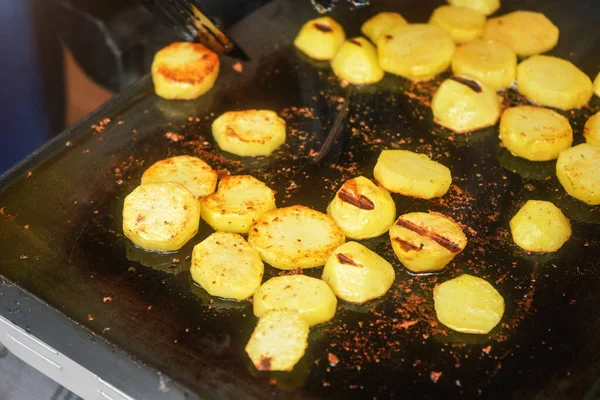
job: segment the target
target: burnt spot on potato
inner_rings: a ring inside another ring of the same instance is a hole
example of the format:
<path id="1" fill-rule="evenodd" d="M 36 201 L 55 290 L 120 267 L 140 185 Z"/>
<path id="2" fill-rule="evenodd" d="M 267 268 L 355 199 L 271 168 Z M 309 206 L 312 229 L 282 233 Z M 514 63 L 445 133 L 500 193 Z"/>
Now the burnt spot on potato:
<path id="1" fill-rule="evenodd" d="M 256 366 L 257 369 L 261 371 L 269 371 L 271 368 L 271 357 L 261 356 L 259 363 Z"/>
<path id="2" fill-rule="evenodd" d="M 419 251 L 422 249 L 423 245 L 417 246 L 407 241 L 403 240 L 399 238 L 393 238 L 394 241 L 398 243 L 401 249 L 406 252 L 413 251 Z"/>
<path id="3" fill-rule="evenodd" d="M 404 219 L 400 218 L 396 221 L 396 225 L 402 226 L 404 228 L 412 231 L 420 235 L 428 238 L 445 248 L 449 251 L 453 253 L 459 253 L 461 250 L 460 245 L 455 243 L 448 239 L 434 232 L 429 231 L 426 229 L 414 223 Z"/>
<path id="4" fill-rule="evenodd" d="M 475 81 L 461 77 L 457 76 L 454 76 L 450 78 L 450 79 L 457 82 L 462 84 L 468 87 L 472 90 L 477 93 L 481 93 L 482 89 L 480 85 Z"/>
<path id="5" fill-rule="evenodd" d="M 358 188 L 355 180 L 350 180 L 342 187 L 338 193 L 338 197 L 343 201 L 353 205 L 358 208 L 365 210 L 371 210 L 375 209 L 375 205 L 372 200 L 365 196 L 358 193 Z"/>
<path id="6" fill-rule="evenodd" d="M 333 31 L 333 29 L 329 26 L 318 22 L 313 24 L 316 29 L 322 32 L 328 33 Z"/>
<path id="7" fill-rule="evenodd" d="M 336 254 L 338 261 L 342 264 L 356 266 L 360 266 L 360 265 L 356 263 L 353 259 L 346 255 L 341 253 Z"/>
<path id="8" fill-rule="evenodd" d="M 356 45 L 360 47 L 362 47 L 362 44 L 358 41 L 354 39 L 349 39 L 348 42 Z"/>

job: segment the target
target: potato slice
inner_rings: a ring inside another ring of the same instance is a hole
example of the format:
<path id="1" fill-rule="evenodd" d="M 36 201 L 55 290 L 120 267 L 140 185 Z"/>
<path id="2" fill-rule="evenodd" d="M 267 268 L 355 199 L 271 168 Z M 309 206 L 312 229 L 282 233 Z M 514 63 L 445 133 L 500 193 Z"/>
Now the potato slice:
<path id="1" fill-rule="evenodd" d="M 130 193 L 124 200 L 123 215 L 123 226 L 124 234 L 136 245 L 148 250 L 157 251 L 174 251 L 179 249 L 198 232 L 201 207 L 199 201 L 196 196 L 179 183 L 154 183 L 139 186 Z"/>
<path id="2" fill-rule="evenodd" d="M 230 153 L 240 156 L 265 156 L 270 154 L 285 142 L 286 138 L 286 122 L 274 112 L 269 110 L 244 110 L 227 112 L 218 117 L 212 124 L 212 134 L 221 149 Z"/>
<path id="3" fill-rule="evenodd" d="M 341 25 L 329 17 L 321 17 L 316 19 L 311 20 L 304 24 L 294 41 L 294 45 L 305 54 L 309 57 L 318 60 L 329 60 L 333 58 L 341 46 L 345 39 L 345 33 Z"/>
<path id="4" fill-rule="evenodd" d="M 600 96 L 600 73 L 599 73 L 594 80 L 593 85 L 593 89 L 594 93 L 598 96 Z"/>
<path id="5" fill-rule="evenodd" d="M 448 0 L 449 3 L 454 6 L 465 7 L 479 12 L 487 16 L 494 13 L 500 6 L 500 0 Z"/>
<path id="6" fill-rule="evenodd" d="M 510 221 L 510 225 L 513 241 L 524 250 L 530 252 L 545 253 L 557 251 L 571 237 L 571 229 L 569 221 L 560 210 L 552 203 L 547 201 L 529 200 L 525 204 Z"/>
<path id="7" fill-rule="evenodd" d="M 569 195 L 591 205 L 600 205 L 600 147 L 586 143 L 582 143 L 560 153 L 557 160 L 556 171 L 558 179 Z"/>
<path id="8" fill-rule="evenodd" d="M 298 205 L 270 211 L 262 215 L 252 226 L 249 232 L 248 241 L 265 262 L 276 268 L 287 270 L 298 268 L 306 269 L 322 266 L 333 251 L 345 241 L 344 233 L 331 217 L 327 215 L 303 206 Z"/>
<path id="9" fill-rule="evenodd" d="M 573 132 L 568 119 L 552 110 L 534 106 L 519 106 L 506 109 L 502 115 L 499 132 L 499 137 L 508 150 L 514 155 L 533 161 L 546 161 L 556 159 L 560 152 L 570 147 L 573 140 Z"/>
<path id="10" fill-rule="evenodd" d="M 474 40 L 482 35 L 486 19 L 485 15 L 480 12 L 469 8 L 463 7 L 444 5 L 435 9 L 429 20 L 429 23 L 440 27 L 446 30 L 451 36 L 455 43 L 460 44 Z"/>
<path id="11" fill-rule="evenodd" d="M 584 129 L 584 135 L 586 142 L 593 145 L 600 146 L 600 112 L 598 112 L 591 116 L 586 123 Z"/>
<path id="12" fill-rule="evenodd" d="M 483 34 L 484 39 L 493 41 L 504 44 L 513 50 L 517 55 L 525 57 L 547 52 L 556 46 L 559 36 L 559 30 L 543 13 L 528 11 L 515 11 L 498 17 L 489 19 L 485 26 Z"/>
<path id="13" fill-rule="evenodd" d="M 474 334 L 487 334 L 499 323 L 503 315 L 505 307 L 503 298 L 493 286 L 483 279 L 466 274 L 444 282 L 436 286 L 433 291 L 434 297 L 434 305 L 437 317 L 442 324 L 455 331 Z"/>
<path id="14" fill-rule="evenodd" d="M 388 231 L 395 219 L 396 215 L 395 204 L 389 192 L 375 184 L 367 178 L 361 176 L 345 182 L 327 208 L 327 213 L 332 216 L 348 238 L 355 239 L 365 239 L 379 236 Z"/>
<path id="15" fill-rule="evenodd" d="M 219 182 L 218 192 L 201 199 L 202 208 L 201 217 L 214 229 L 218 231 L 242 233 L 248 233 L 253 222 L 266 212 L 276 208 L 274 193 L 268 186 L 250 175 L 226 176 Z"/>
<path id="16" fill-rule="evenodd" d="M 192 263 L 190 270 L 192 279 L 206 290 L 211 296 L 241 300 L 251 297 L 260 286 L 264 271 L 264 266 L 259 256 L 240 234 L 226 232 L 215 232 L 193 248 Z"/>
<path id="17" fill-rule="evenodd" d="M 457 133 L 465 133 L 495 125 L 501 113 L 501 101 L 494 88 L 475 78 L 467 75 L 458 75 L 445 80 L 435 92 L 431 104 L 435 122 Z"/>
<path id="18" fill-rule="evenodd" d="M 400 216 L 389 231 L 392 247 L 400 262 L 409 270 L 415 272 L 430 272 L 442 269 L 458 254 L 467 246 L 467 238 L 458 224 L 444 215 L 436 213 L 429 213 L 415 212 Z"/>
<path id="19" fill-rule="evenodd" d="M 541 105 L 567 110 L 583 106 L 588 103 L 593 94 L 593 88 L 590 78 L 570 62 L 559 58 L 548 56 L 534 56 L 520 63 L 517 69 L 518 90 L 530 100 Z"/>
<path id="20" fill-rule="evenodd" d="M 253 305 L 254 315 L 260 318 L 270 310 L 296 310 L 311 327 L 331 320 L 336 313 L 337 299 L 334 293 L 327 283 L 320 279 L 302 275 L 275 276 L 263 284 L 256 292 L 253 298 Z"/>
<path id="21" fill-rule="evenodd" d="M 455 75 L 469 75 L 491 86 L 496 90 L 501 90 L 512 86 L 516 78 L 517 60 L 517 55 L 509 48 L 503 44 L 479 39 L 475 40 L 457 48 L 452 59 L 452 70 Z"/>
<path id="22" fill-rule="evenodd" d="M 388 31 L 396 26 L 406 25 L 407 21 L 398 13 L 392 12 L 380 12 L 365 22 L 361 27 L 361 32 L 370 39 L 373 43 L 377 43 L 380 37 Z"/>
<path id="23" fill-rule="evenodd" d="M 380 155 L 374 170 L 374 176 L 377 182 L 384 188 L 391 192 L 398 193 L 408 196 L 429 199 L 443 196 L 448 190 L 452 181 L 452 177 L 449 169 L 443 165 L 437 162 L 432 160 L 426 155 L 404 150 L 383 150 Z"/>
<path id="24" fill-rule="evenodd" d="M 329 284 L 338 298 L 349 302 L 362 304 L 368 301 L 385 295 L 395 280 L 395 272 L 391 264 L 377 254 L 360 244 L 352 241 L 344 244 L 336 249 L 328 259 L 323 270 L 322 279 Z"/>
<path id="25" fill-rule="evenodd" d="M 154 84 L 154 88 L 157 95 L 166 99 L 194 99 L 209 91 L 214 86 L 219 73 L 220 63 L 217 54 L 201 44 L 186 42 L 176 42 L 162 49 L 156 53 L 151 68 L 151 73 Z"/>
<path id="26" fill-rule="evenodd" d="M 411 24 L 393 27 L 378 39 L 377 44 L 380 65 L 383 70 L 412 80 L 428 80 L 447 69 L 450 63 L 455 46 L 451 36 L 443 28 L 427 24 Z"/>
<path id="27" fill-rule="evenodd" d="M 286 310 L 273 310 L 266 313 L 258 322 L 245 348 L 247 354 L 258 371 L 291 371 L 303 356 L 308 345 L 309 326 L 297 311 Z"/>
<path id="28" fill-rule="evenodd" d="M 361 37 L 346 40 L 333 59 L 331 64 L 334 74 L 339 78 L 347 81 L 353 84 L 368 84 L 380 81 L 384 77 L 384 72 L 379 65 L 379 63 L 376 49 L 369 41 Z"/>
<path id="29" fill-rule="evenodd" d="M 199 198 L 206 196 L 214 192 L 217 183 L 218 175 L 209 165 L 199 158 L 184 155 L 169 158 L 156 162 L 143 173 L 141 180 L 141 184 L 172 182 L 180 183 L 187 189 Z"/>

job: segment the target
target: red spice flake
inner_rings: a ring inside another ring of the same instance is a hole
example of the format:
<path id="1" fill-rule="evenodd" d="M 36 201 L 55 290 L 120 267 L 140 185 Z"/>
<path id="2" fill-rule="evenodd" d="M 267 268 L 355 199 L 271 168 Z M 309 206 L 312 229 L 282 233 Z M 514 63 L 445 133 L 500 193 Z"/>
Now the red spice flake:
<path id="1" fill-rule="evenodd" d="M 149 305 L 147 308 L 147 310 L 152 310 L 152 305 Z"/>
<path id="2" fill-rule="evenodd" d="M 90 314 L 88 314 L 87 319 L 88 317 L 88 321 L 93 321 L 94 319 L 92 315 Z"/>
<path id="3" fill-rule="evenodd" d="M 472 227 L 467 227 L 468 232 L 471 234 L 475 236 L 476 234 L 477 236 L 477 231 L 471 228 Z"/>
<path id="4" fill-rule="evenodd" d="M 335 367 L 339 362 L 340 361 L 339 358 L 332 353 L 328 353 L 328 361 L 330 366 Z"/>
<path id="5" fill-rule="evenodd" d="M 269 380 L 269 384 L 274 386 L 275 385 L 277 384 L 277 378 L 272 378 Z"/>
<path id="6" fill-rule="evenodd" d="M 30 229 L 30 225 L 28 224 L 24 226 L 24 229 L 29 230 Z"/>
<path id="7" fill-rule="evenodd" d="M 340 82 L 340 86 L 343 88 L 345 88 L 349 86 L 349 82 L 346 80 L 341 80 Z"/>
<path id="8" fill-rule="evenodd" d="M 395 324 L 393 327 L 396 329 L 407 329 L 416 324 L 420 321 L 417 320 L 413 320 L 409 321 L 405 321 L 401 323 Z"/>
<path id="9" fill-rule="evenodd" d="M 168 139 L 173 142 L 178 142 L 184 139 L 184 136 L 180 134 L 172 132 L 166 132 L 164 136 Z"/>
<path id="10" fill-rule="evenodd" d="M 491 345 L 487 345 L 489 346 L 482 348 L 482 352 L 484 352 L 486 354 L 490 354 L 491 350 L 492 350 L 492 346 Z"/>
<path id="11" fill-rule="evenodd" d="M 440 378 L 441 377 L 443 373 L 442 372 L 432 371 L 431 370 L 430 377 L 431 381 L 435 383 L 437 383 Z"/>
<path id="12" fill-rule="evenodd" d="M 260 371 L 269 371 L 271 368 L 271 358 L 269 357 L 261 356 L 261 357 L 257 366 L 256 364 L 256 368 Z"/>
<path id="13" fill-rule="evenodd" d="M 237 72 L 240 73 L 243 71 L 243 65 L 239 62 L 235 62 L 237 63 L 233 64 L 232 69 Z"/>
<path id="14" fill-rule="evenodd" d="M 575 299 L 571 299 L 573 300 L 570 300 L 569 305 L 572 305 L 576 304 L 576 300 Z"/>
<path id="15" fill-rule="evenodd" d="M 119 179 L 115 182 L 119 185 L 122 185 L 123 184 L 123 180 L 121 179 Z"/>
<path id="16" fill-rule="evenodd" d="M 103 302 L 105 303 L 110 302 L 112 301 L 112 297 L 110 296 L 106 296 L 108 297 L 103 297 Z"/>
<path id="17" fill-rule="evenodd" d="M 181 261 L 177 258 L 173 258 L 172 261 L 174 263 L 178 263 Z"/>
<path id="18" fill-rule="evenodd" d="M 326 381 L 323 380 L 322 382 L 322 386 L 325 387 L 330 387 L 330 383 Z"/>
<path id="19" fill-rule="evenodd" d="M 26 178 L 30 178 L 32 176 L 32 172 L 30 171 L 29 171 L 26 176 Z"/>
<path id="20" fill-rule="evenodd" d="M 296 268 L 288 271 L 283 271 L 278 274 L 279 276 L 296 275 L 301 275 L 303 274 L 303 270 L 300 268 Z"/>

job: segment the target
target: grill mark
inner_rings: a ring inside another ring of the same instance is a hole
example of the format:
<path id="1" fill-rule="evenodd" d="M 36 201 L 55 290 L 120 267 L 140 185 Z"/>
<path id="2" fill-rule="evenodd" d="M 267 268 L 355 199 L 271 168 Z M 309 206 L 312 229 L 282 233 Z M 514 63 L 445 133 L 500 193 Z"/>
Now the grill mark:
<path id="1" fill-rule="evenodd" d="M 314 23 L 315 28 L 316 28 L 320 31 L 328 33 L 328 32 L 332 32 L 334 30 L 329 26 L 324 24 L 318 23 Z"/>
<path id="2" fill-rule="evenodd" d="M 347 40 L 351 43 L 356 45 L 360 47 L 362 47 L 361 43 L 354 39 L 349 39 L 351 40 Z"/>
<path id="3" fill-rule="evenodd" d="M 403 251 L 407 252 L 410 251 L 420 251 L 422 247 L 420 246 L 416 246 L 413 244 L 407 241 L 403 240 L 399 238 L 394 238 L 393 240 L 397 242 Z"/>
<path id="4" fill-rule="evenodd" d="M 357 266 L 359 266 L 353 259 L 341 253 L 339 253 L 336 255 L 340 263 L 348 265 Z"/>
<path id="5" fill-rule="evenodd" d="M 453 253 L 459 253 L 461 250 L 459 245 L 444 237 L 434 232 L 431 232 L 409 221 L 399 218 L 396 222 L 396 224 L 412 231 L 420 235 L 420 236 L 424 236 L 432 240 L 441 246 Z"/>
<path id="6" fill-rule="evenodd" d="M 456 76 L 449 78 L 468 87 L 477 93 L 481 93 L 482 89 L 480 85 L 476 82 L 475 81 L 460 77 Z"/>
<path id="7" fill-rule="evenodd" d="M 343 201 L 353 205 L 358 208 L 365 210 L 371 210 L 375 209 L 375 205 L 372 200 L 365 196 L 358 193 L 357 183 L 354 180 L 350 180 L 344 185 L 338 193 L 338 197 Z"/>
<path id="8" fill-rule="evenodd" d="M 271 358 L 269 357 L 261 356 L 257 369 L 261 371 L 269 371 L 271 368 Z"/>

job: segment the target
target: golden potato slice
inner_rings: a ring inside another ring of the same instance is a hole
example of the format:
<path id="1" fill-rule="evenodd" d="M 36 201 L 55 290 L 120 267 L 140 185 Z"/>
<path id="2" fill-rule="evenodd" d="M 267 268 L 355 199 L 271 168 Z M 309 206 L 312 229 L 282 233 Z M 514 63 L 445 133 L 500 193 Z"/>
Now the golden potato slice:
<path id="1" fill-rule="evenodd" d="M 488 84 L 496 90 L 501 90 L 512 86 L 516 78 L 517 60 L 517 55 L 509 48 L 503 44 L 479 39 L 475 40 L 457 48 L 452 59 L 452 70 L 455 75 L 469 75 L 479 80 Z"/>
<path id="2" fill-rule="evenodd" d="M 593 94 L 592 82 L 589 77 L 570 62 L 559 58 L 548 56 L 534 56 L 520 63 L 517 70 L 518 91 L 537 104 L 566 110 L 583 106 L 588 103 Z"/>
<path id="3" fill-rule="evenodd" d="M 327 208 L 327 213 L 332 216 L 348 238 L 355 239 L 365 239 L 379 236 L 388 231 L 395 219 L 396 213 L 395 204 L 389 192 L 375 184 L 367 178 L 361 176 L 345 182 Z"/>
<path id="4" fill-rule="evenodd" d="M 591 205 L 600 205 L 600 147 L 586 143 L 582 143 L 560 153 L 557 160 L 556 171 L 558 179 L 569 195 Z"/>
<path id="5" fill-rule="evenodd" d="M 501 113 L 501 100 L 497 95 L 494 88 L 475 78 L 467 75 L 456 75 L 444 81 L 434 94 L 431 105 L 435 122 L 457 133 L 465 133 L 495 125 Z"/>
<path id="6" fill-rule="evenodd" d="M 202 208 L 201 217 L 214 229 L 218 231 L 242 233 L 248 233 L 253 222 L 266 212 L 276 208 L 274 193 L 268 186 L 250 175 L 226 176 L 220 182 L 217 192 L 206 197 L 201 200 Z"/>
<path id="7" fill-rule="evenodd" d="M 409 270 L 415 272 L 430 272 L 442 269 L 458 254 L 467 246 L 467 239 L 459 225 L 455 222 L 441 214 L 433 213 L 414 212 L 400 216 L 389 231 L 392 247 L 400 262 Z"/>
<path id="8" fill-rule="evenodd" d="M 399 14 L 394 12 L 380 12 L 361 25 L 361 32 L 370 39 L 373 43 L 377 43 L 380 37 L 388 31 L 396 26 L 406 25 L 407 21 Z"/>
<path id="9" fill-rule="evenodd" d="M 329 17 L 321 17 L 316 19 L 311 20 L 304 24 L 294 41 L 294 45 L 305 54 L 309 57 L 318 60 L 329 60 L 333 58 L 341 46 L 345 39 L 345 33 L 341 25 Z"/>
<path id="10" fill-rule="evenodd" d="M 260 318 L 270 310 L 290 310 L 297 311 L 300 315 L 311 327 L 331 320 L 336 313 L 337 299 L 334 293 L 327 283 L 323 280 L 303 275 L 276 276 L 263 284 L 255 293 L 253 299 L 253 305 L 254 315 Z"/>
<path id="11" fill-rule="evenodd" d="M 600 146 L 600 111 L 590 117 L 586 123 L 584 129 L 584 134 L 583 134 L 585 138 L 587 143 L 594 145 Z"/>
<path id="12" fill-rule="evenodd" d="M 166 99 L 194 99 L 209 91 L 214 86 L 219 73 L 220 63 L 217 54 L 200 44 L 187 42 L 176 42 L 162 49 L 156 53 L 151 68 L 151 73 L 156 94 Z"/>
<path id="13" fill-rule="evenodd" d="M 451 5 L 456 6 L 468 8 L 479 12 L 487 16 L 495 12 L 500 6 L 500 0 L 447 0 Z"/>
<path id="14" fill-rule="evenodd" d="M 525 204 L 515 215 L 510 221 L 510 225 L 513 241 L 524 250 L 530 252 L 545 253 L 557 251 L 571 237 L 571 227 L 569 221 L 560 210 L 552 203 L 547 201 L 529 200 Z"/>
<path id="15" fill-rule="evenodd" d="M 226 232 L 215 232 L 193 248 L 192 263 L 190 270 L 192 279 L 206 290 L 212 296 L 242 300 L 246 299 L 252 296 L 260 286 L 264 271 L 264 266 L 259 256 L 240 234 Z"/>
<path id="16" fill-rule="evenodd" d="M 597 96 L 600 96 L 600 73 L 599 73 L 594 80 L 593 84 L 593 88 L 594 92 Z"/>
<path id="17" fill-rule="evenodd" d="M 333 59 L 331 64 L 334 74 L 339 78 L 347 81 L 353 84 L 368 84 L 380 81 L 384 77 L 384 72 L 379 65 L 379 63 L 376 49 L 369 41 L 361 37 L 346 40 Z"/>
<path id="18" fill-rule="evenodd" d="M 447 69 L 450 63 L 455 47 L 452 37 L 443 29 L 437 26 L 426 24 L 412 24 L 393 27 L 377 40 L 377 46 L 380 66 L 385 71 L 413 80 L 428 80 Z"/>
<path id="19" fill-rule="evenodd" d="M 573 140 L 573 131 L 567 118 L 550 109 L 533 106 L 519 106 L 506 109 L 502 115 L 499 132 L 499 137 L 509 151 L 514 155 L 533 161 L 545 161 L 556 159 L 560 152 L 570 147 Z"/>
<path id="20" fill-rule="evenodd" d="M 265 156 L 270 154 L 285 142 L 286 138 L 286 126 L 285 121 L 274 112 L 269 110 L 244 110 L 227 112 L 218 117 L 212 124 L 212 133 L 215 140 L 221 149 L 239 156 Z"/>
<path id="21" fill-rule="evenodd" d="M 199 198 L 201 198 L 214 192 L 217 183 L 218 175 L 209 165 L 199 158 L 184 155 L 169 158 L 156 162 L 143 173 L 141 180 L 141 184 L 172 182 L 180 183 L 187 189 Z"/>
<path id="22" fill-rule="evenodd" d="M 440 27 L 446 30 L 451 36 L 455 43 L 460 44 L 474 40 L 482 35 L 486 19 L 485 15 L 480 12 L 469 8 L 463 7 L 444 5 L 435 9 L 429 20 L 429 23 Z"/>
<path id="23" fill-rule="evenodd" d="M 265 262 L 276 268 L 287 270 L 298 268 L 306 269 L 322 266 L 333 251 L 345 241 L 344 233 L 331 217 L 327 215 L 303 206 L 299 205 L 270 211 L 262 215 L 250 228 L 248 241 Z"/>
<path id="24" fill-rule="evenodd" d="M 297 311 L 286 310 L 273 310 L 268 312 L 260 318 L 246 346 L 245 350 L 257 370 L 264 371 L 291 371 L 303 356 L 308 345 L 309 326 Z"/>
<path id="25" fill-rule="evenodd" d="M 438 319 L 442 324 L 455 331 L 474 334 L 487 334 L 499 323 L 503 315 L 505 307 L 503 298 L 493 286 L 483 279 L 466 274 L 444 282 L 434 287 L 434 305 Z"/>
<path id="26" fill-rule="evenodd" d="M 123 226 L 124 234 L 136 245 L 148 250 L 157 251 L 174 251 L 179 249 L 198 232 L 201 208 L 198 198 L 179 183 L 154 183 L 139 186 L 130 193 L 124 200 L 123 215 Z"/>
<path id="27" fill-rule="evenodd" d="M 559 30 L 543 13 L 528 11 L 515 11 L 498 17 L 489 19 L 485 26 L 483 34 L 484 39 L 493 41 L 504 44 L 513 50 L 517 55 L 525 57 L 547 52 L 556 46 L 559 36 Z"/>
<path id="28" fill-rule="evenodd" d="M 385 295 L 395 280 L 395 272 L 391 264 L 380 256 L 359 243 L 353 242 L 347 242 L 335 250 L 328 259 L 323 270 L 322 279 L 330 285 L 337 297 L 348 302 L 363 304 L 368 301 Z"/>

